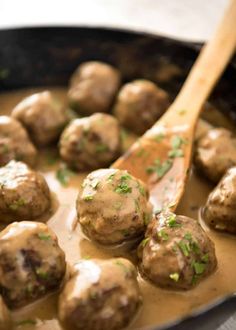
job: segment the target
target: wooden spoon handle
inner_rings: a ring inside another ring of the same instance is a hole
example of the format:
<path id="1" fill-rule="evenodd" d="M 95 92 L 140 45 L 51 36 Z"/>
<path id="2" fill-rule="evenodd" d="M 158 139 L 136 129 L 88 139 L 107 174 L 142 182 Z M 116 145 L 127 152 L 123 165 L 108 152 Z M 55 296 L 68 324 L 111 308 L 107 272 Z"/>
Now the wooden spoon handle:
<path id="1" fill-rule="evenodd" d="M 236 0 L 232 0 L 225 13 L 225 14 L 214 35 L 207 45 L 203 46 L 200 54 L 197 60 L 193 66 L 188 77 L 174 102 L 161 120 L 168 124 L 169 123 L 181 124 L 188 123 L 194 127 L 196 120 L 203 105 L 233 54 L 236 47 Z"/>

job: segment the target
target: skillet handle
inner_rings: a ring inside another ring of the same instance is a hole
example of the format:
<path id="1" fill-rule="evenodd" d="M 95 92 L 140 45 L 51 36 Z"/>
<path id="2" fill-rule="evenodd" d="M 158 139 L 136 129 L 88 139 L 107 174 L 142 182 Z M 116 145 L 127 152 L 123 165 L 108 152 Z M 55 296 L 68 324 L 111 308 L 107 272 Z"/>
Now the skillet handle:
<path id="1" fill-rule="evenodd" d="M 189 317 L 184 320 L 177 323 L 175 325 L 162 328 L 159 330 L 200 330 L 198 329 L 205 330 L 236 330 L 236 294 L 231 295 L 216 301 L 208 307 L 199 309 L 198 311 Z"/>

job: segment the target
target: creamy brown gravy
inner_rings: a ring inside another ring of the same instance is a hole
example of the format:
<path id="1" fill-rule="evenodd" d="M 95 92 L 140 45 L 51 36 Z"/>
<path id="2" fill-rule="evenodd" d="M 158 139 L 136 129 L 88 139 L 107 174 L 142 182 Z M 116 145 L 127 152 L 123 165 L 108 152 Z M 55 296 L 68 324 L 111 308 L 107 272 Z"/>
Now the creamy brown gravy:
<path id="1" fill-rule="evenodd" d="M 175 320 L 177 318 L 182 317 L 190 313 L 193 309 L 206 304 L 219 297 L 227 294 L 236 291 L 236 272 L 234 264 L 236 245 L 236 238 L 232 236 L 215 232 L 210 230 L 203 224 L 202 224 L 209 235 L 215 244 L 218 263 L 218 268 L 215 274 L 206 279 L 195 288 L 186 292 L 167 291 L 156 287 L 140 278 L 139 281 L 143 297 L 143 305 L 135 321 L 130 325 L 129 329 L 136 329 L 142 327 L 153 325 L 158 325 Z M 59 205 L 47 224 L 54 230 L 58 237 L 60 245 L 65 252 L 68 263 L 71 264 L 84 257 L 99 258 L 107 258 L 124 255 L 121 251 L 107 250 L 92 243 L 83 236 L 80 230 L 79 225 L 74 231 L 75 215 L 75 202 L 81 182 L 86 174 L 76 175 L 72 177 L 68 187 L 62 187 L 54 175 L 59 164 L 49 165 L 47 158 L 48 153 L 43 152 L 40 158 L 38 169 L 43 172 L 51 189 L 57 196 Z M 57 320 L 56 310 L 57 308 L 57 293 L 50 296 L 20 310 L 13 312 L 13 317 L 15 322 L 23 320 L 37 320 L 37 325 L 18 325 L 14 327 L 17 329 L 28 329 L 57 330 L 62 329 Z M 193 169 L 193 171 L 187 186 L 185 194 L 178 208 L 177 213 L 200 219 L 199 214 L 199 210 L 204 204 L 209 193 L 212 188 L 207 181 L 197 175 Z M 0 114 L 9 114 L 12 108 L 24 97 L 34 92 L 43 89 L 28 89 L 22 91 L 8 92 L 0 95 Z M 55 93 L 64 103 L 65 99 L 65 89 L 61 88 L 50 88 Z"/>

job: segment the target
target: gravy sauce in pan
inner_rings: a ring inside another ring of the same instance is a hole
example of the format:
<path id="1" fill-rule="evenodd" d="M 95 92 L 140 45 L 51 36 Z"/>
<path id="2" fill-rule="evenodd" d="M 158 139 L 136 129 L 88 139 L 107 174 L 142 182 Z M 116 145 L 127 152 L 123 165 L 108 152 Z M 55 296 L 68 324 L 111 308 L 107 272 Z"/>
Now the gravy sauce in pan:
<path id="1" fill-rule="evenodd" d="M 135 329 L 152 325 L 159 325 L 187 315 L 195 308 L 208 304 L 213 300 L 232 292 L 236 291 L 236 272 L 234 264 L 236 245 L 235 237 L 210 230 L 202 223 L 204 228 L 215 244 L 218 268 L 215 273 L 203 281 L 195 288 L 186 292 L 170 291 L 158 288 L 139 277 L 139 281 L 143 297 L 143 305 L 138 315 L 128 329 Z M 65 252 L 68 263 L 72 264 L 81 258 L 109 258 L 113 256 L 127 256 L 123 249 L 106 249 L 91 242 L 83 236 L 79 227 L 74 226 L 76 222 L 75 201 L 82 181 L 87 173 L 71 175 L 68 187 L 63 187 L 56 177 L 56 172 L 60 163 L 49 164 L 49 151 L 42 151 L 39 158 L 38 169 L 44 174 L 52 192 L 55 206 L 48 224 L 54 231 L 58 237 L 60 245 Z M 13 312 L 13 317 L 16 329 L 27 329 L 56 330 L 62 329 L 57 320 L 57 294 L 53 294 L 22 309 Z M 176 213 L 200 219 L 200 209 L 204 204 L 209 193 L 213 187 L 203 178 L 198 176 L 193 167 L 185 193 Z M 42 89 L 30 89 L 4 93 L 0 94 L 0 115 L 9 114 L 14 106 L 24 97 L 40 90 Z M 66 90 L 62 88 L 50 88 L 59 99 L 65 101 Z M 45 215 L 42 221 L 47 221 L 49 215 Z M 129 257 L 135 262 L 136 257 Z"/>

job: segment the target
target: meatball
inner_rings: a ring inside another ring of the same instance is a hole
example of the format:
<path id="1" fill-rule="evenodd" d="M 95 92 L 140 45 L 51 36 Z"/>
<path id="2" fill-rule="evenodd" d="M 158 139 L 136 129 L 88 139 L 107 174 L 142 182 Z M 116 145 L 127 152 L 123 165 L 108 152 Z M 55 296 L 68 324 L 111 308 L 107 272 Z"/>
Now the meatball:
<path id="1" fill-rule="evenodd" d="M 51 204 L 50 193 L 48 186 L 44 178 L 41 174 L 30 169 L 25 163 L 12 161 L 5 166 L 0 168 L 0 221 L 8 223 L 17 220 L 29 220 L 34 219 L 40 216 L 48 210 L 49 210 Z"/>
<path id="2" fill-rule="evenodd" d="M 89 115 L 98 112 L 108 112 L 111 106 L 118 89 L 120 85 L 120 76 L 119 72 L 115 68 L 110 65 L 104 63 L 92 61 L 93 62 L 86 62 L 80 65 L 72 76 L 69 89 L 68 95 L 69 103 L 72 109 L 80 113 L 85 115 Z"/>
<path id="3" fill-rule="evenodd" d="M 40 93 L 34 94 L 24 99 L 14 108 L 12 112 L 12 116 L 20 121 L 24 125 L 35 144 L 39 146 L 45 146 L 49 145 L 57 140 L 62 130 L 66 124 L 68 120 L 66 112 L 64 107 L 55 99 L 53 97 L 52 93 L 48 91 L 45 91 Z"/>
<path id="4" fill-rule="evenodd" d="M 120 129 L 118 122 L 115 118 L 107 114 L 96 113 L 90 117 L 73 120 L 65 129 L 60 140 L 59 146 L 61 158 L 72 168 L 79 171 L 86 170 L 91 170 L 108 166 L 119 156 L 121 148 Z"/>
<path id="5" fill-rule="evenodd" d="M 149 196 L 147 189 L 144 183 L 130 175 L 127 171 L 114 169 L 100 169 L 89 174 L 83 183 L 77 199 L 77 211 L 78 219 L 83 231 L 90 239 L 106 245 L 112 244 L 116 244 L 138 238 L 143 234 L 145 227 L 152 215 L 152 207 L 148 200 Z"/>
<path id="6" fill-rule="evenodd" d="M 204 219 L 209 225 L 215 229 L 228 232 L 236 235 L 236 166 L 229 169 L 209 196 L 204 209 L 203 215 Z"/>
<path id="7" fill-rule="evenodd" d="M 9 308 L 16 308 L 25 305 L 60 287 L 65 274 L 66 266 L 64 253 L 59 246 L 56 235 L 44 224 L 35 222 L 21 221 L 23 222 L 15 222 L 6 227 L 0 234 L 0 292 Z"/>
<path id="8" fill-rule="evenodd" d="M 161 287 L 179 289 L 190 289 L 205 277 L 212 273 L 215 269 L 217 264 L 215 253 L 214 245 L 196 220 L 183 216 L 177 216 L 169 211 L 158 215 L 157 219 L 153 219 L 149 225 L 146 234 L 146 238 L 140 243 L 139 252 L 141 259 L 140 267 L 141 273 L 155 284 Z"/>
<path id="9" fill-rule="evenodd" d="M 72 329 L 91 330 L 113 330 L 120 329 L 128 325 L 136 313 L 141 302 L 141 296 L 137 281 L 137 276 L 135 268 L 128 260 L 121 258 L 118 258 L 105 261 L 97 261 L 89 260 L 80 262 L 75 266 L 77 270 L 72 277 L 66 284 L 59 298 L 59 319 L 66 324 Z"/>
<path id="10" fill-rule="evenodd" d="M 10 117 L 6 116 L 0 116 L 0 166 L 6 165 L 9 161 L 14 159 L 17 160 L 21 160 L 31 166 L 35 165 L 37 153 L 35 148 L 29 139 L 28 135 L 26 131 L 22 125 L 16 120 Z"/>
<path id="11" fill-rule="evenodd" d="M 0 297 L 0 330 L 8 330 L 12 328 L 12 324 L 11 317 L 10 313 L 3 300 L 1 296 Z"/>
<path id="12" fill-rule="evenodd" d="M 225 173 L 227 169 L 235 165 L 236 165 L 236 139 L 230 131 L 224 128 L 214 128 L 216 129 L 209 130 L 206 135 L 199 139 L 196 146 L 195 163 L 198 168 L 204 173 L 207 178 L 214 182 L 218 182 Z"/>
<path id="13" fill-rule="evenodd" d="M 114 113 L 117 118 L 122 125 L 138 134 L 142 134 L 154 124 L 158 118 L 162 115 L 169 105 L 168 94 L 163 90 L 150 81 L 146 80 L 135 80 L 135 81 L 125 84 L 120 91 L 117 98 L 114 108 Z"/>

